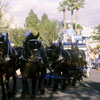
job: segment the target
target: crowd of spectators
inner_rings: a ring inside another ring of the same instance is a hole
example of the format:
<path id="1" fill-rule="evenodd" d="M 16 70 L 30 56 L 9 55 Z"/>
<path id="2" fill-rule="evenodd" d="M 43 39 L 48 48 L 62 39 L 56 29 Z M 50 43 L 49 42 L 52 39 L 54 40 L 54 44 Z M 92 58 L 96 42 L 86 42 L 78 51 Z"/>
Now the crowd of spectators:
<path id="1" fill-rule="evenodd" d="M 92 49 L 90 51 L 90 65 L 93 69 L 93 67 L 97 69 L 98 70 L 100 70 L 100 50 Z"/>

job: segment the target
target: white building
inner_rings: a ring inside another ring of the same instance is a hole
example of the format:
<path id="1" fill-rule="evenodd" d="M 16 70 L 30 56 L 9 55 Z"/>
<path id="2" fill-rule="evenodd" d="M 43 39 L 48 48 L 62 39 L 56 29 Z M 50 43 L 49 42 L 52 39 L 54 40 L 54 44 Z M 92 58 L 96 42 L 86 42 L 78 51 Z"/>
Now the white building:
<path id="1" fill-rule="evenodd" d="M 97 45 L 98 44 L 97 41 L 93 40 L 92 37 L 94 34 L 94 28 L 83 27 L 83 29 L 81 33 L 82 35 L 82 37 L 86 37 L 87 38 L 87 42 L 90 47 L 91 48 L 95 48 Z"/>

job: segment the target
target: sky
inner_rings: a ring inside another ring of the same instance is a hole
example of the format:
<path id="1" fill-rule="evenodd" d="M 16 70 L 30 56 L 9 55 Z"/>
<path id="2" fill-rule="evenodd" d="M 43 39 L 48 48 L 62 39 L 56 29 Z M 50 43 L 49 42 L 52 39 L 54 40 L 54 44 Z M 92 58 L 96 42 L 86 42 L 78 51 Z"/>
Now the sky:
<path id="1" fill-rule="evenodd" d="M 39 19 L 40 19 L 43 13 L 45 12 L 51 20 L 52 19 L 56 19 L 60 21 L 64 20 L 63 19 L 63 13 L 58 11 L 59 3 L 62 0 L 9 0 L 11 1 L 9 7 L 8 12 L 11 17 L 12 20 L 13 18 L 13 24 L 17 24 L 21 27 L 23 27 L 25 22 L 25 19 L 28 15 L 31 9 L 33 9 L 33 10 L 37 15 Z M 93 27 L 99 24 L 100 24 L 100 0 L 85 0 L 85 8 L 82 8 L 79 10 L 78 23 L 84 26 L 89 27 Z M 67 16 L 66 14 L 66 19 L 68 22 L 71 18 L 70 17 L 70 12 L 68 11 L 66 12 Z M 74 19 L 75 17 L 75 11 L 74 13 Z"/>

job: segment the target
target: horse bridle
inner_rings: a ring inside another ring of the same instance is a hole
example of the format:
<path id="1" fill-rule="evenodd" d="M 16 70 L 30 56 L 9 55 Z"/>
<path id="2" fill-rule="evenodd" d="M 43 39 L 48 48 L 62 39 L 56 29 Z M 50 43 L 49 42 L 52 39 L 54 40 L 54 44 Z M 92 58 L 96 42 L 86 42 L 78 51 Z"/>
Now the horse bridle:
<path id="1" fill-rule="evenodd" d="M 31 56 L 32 54 L 33 55 L 32 51 L 33 52 L 38 52 L 37 57 L 38 55 L 38 59 L 36 61 L 32 61 L 30 57 L 32 56 L 28 57 L 30 58 L 27 58 L 27 61 L 31 63 L 37 62 L 38 61 L 42 61 L 42 57 L 40 56 L 39 51 L 40 47 L 39 49 L 35 48 L 31 50 L 30 49 L 28 45 L 28 43 L 33 41 L 36 42 L 35 44 L 37 44 L 38 41 L 39 42 L 37 39 L 31 39 L 27 42 L 26 46 L 27 44 L 27 48 Z"/>

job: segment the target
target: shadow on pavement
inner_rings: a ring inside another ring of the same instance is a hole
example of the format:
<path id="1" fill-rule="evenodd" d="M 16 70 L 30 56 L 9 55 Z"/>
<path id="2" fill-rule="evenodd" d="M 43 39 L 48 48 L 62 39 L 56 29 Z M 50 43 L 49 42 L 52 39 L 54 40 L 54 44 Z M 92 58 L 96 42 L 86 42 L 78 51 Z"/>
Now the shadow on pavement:
<path id="1" fill-rule="evenodd" d="M 63 90 L 59 89 L 55 92 L 52 91 L 52 88 L 46 88 L 46 90 L 45 95 L 41 96 L 42 95 L 37 96 L 39 97 L 33 100 L 99 100 L 100 98 L 100 82 L 86 81 L 87 82 L 82 82 L 76 83 L 78 84 L 74 87 L 67 87 L 66 90 L 62 91 Z M 16 95 L 14 100 L 25 100 L 27 99 L 23 99 L 21 98 L 22 84 L 20 79 L 17 80 L 18 87 Z M 1 96 L 1 88 L 0 90 L 0 98 Z M 0 99 L 1 100 L 1 97 Z"/>

